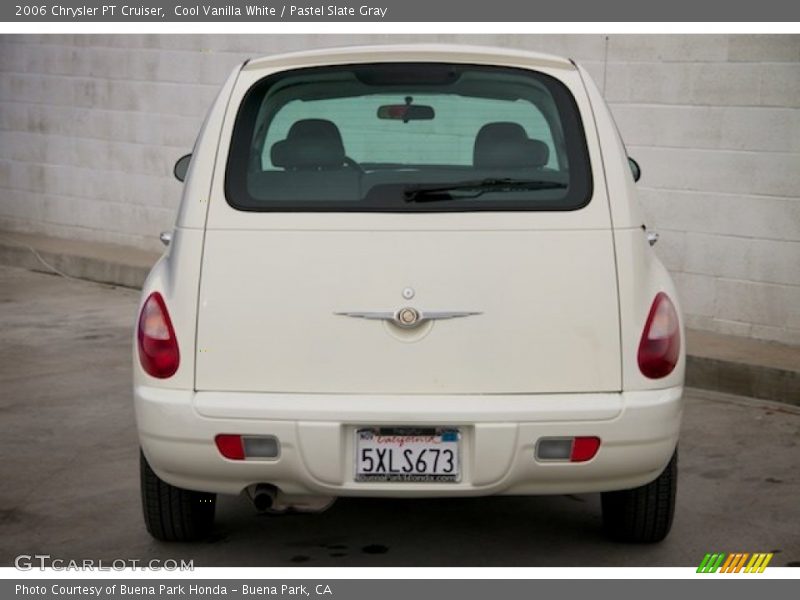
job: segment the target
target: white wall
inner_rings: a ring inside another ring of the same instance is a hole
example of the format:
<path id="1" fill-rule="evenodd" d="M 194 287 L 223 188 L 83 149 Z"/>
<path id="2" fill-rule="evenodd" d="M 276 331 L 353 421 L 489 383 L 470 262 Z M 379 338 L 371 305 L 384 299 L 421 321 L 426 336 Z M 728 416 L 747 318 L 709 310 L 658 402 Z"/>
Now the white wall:
<path id="1" fill-rule="evenodd" d="M 800 344 L 800 74 L 800 36 L 610 36 L 607 46 L 605 36 L 325 36 L 321 35 L 205 36 L 182 35 L 0 36 L 0 228 L 159 249 L 156 233 L 171 226 L 181 187 L 170 177 L 173 160 L 190 149 L 201 119 L 228 71 L 247 56 L 318 47 L 362 43 L 436 41 L 519 47 L 567 55 L 585 64 L 605 92 L 631 153 L 642 164 L 644 175 L 638 186 L 651 226 L 662 232 L 658 250 L 675 277 L 691 327 Z"/>

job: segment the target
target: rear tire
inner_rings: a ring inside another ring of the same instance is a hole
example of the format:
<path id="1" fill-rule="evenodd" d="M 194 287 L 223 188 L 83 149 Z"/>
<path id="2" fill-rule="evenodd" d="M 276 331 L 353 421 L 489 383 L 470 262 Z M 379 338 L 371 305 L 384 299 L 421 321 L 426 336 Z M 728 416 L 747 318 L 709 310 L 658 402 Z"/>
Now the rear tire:
<path id="1" fill-rule="evenodd" d="M 604 530 L 612 538 L 619 541 L 638 543 L 653 543 L 662 541 L 668 534 L 671 528 L 676 502 L 678 453 L 676 449 L 670 461 L 658 478 L 646 485 L 633 489 L 602 493 L 602 509 Z"/>
<path id="2" fill-rule="evenodd" d="M 140 451 L 140 482 L 144 520 L 147 530 L 154 538 L 164 541 L 196 541 L 206 537 L 212 532 L 215 510 L 216 494 L 187 490 L 170 485 L 159 478 L 151 468 L 143 454 Z"/>

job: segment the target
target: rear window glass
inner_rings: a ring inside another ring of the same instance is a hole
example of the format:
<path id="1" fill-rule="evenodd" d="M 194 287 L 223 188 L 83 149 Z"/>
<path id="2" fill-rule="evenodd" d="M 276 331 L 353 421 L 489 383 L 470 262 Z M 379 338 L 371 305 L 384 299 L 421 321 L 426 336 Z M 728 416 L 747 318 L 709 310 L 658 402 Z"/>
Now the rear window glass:
<path id="1" fill-rule="evenodd" d="M 282 72 L 259 81 L 246 94 L 236 117 L 224 184 L 228 201 L 235 209 L 263 211 L 391 211 L 572 210 L 584 206 L 591 197 L 591 173 L 582 122 L 573 97 L 564 84 L 549 75 L 523 69 L 432 63 L 389 63 L 313 68 Z"/>

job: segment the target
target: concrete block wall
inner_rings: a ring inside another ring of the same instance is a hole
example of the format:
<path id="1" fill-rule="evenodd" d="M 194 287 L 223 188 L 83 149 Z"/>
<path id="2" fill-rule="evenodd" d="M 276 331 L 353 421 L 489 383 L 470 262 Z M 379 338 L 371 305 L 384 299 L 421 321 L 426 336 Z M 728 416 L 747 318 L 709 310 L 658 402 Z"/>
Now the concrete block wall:
<path id="1" fill-rule="evenodd" d="M 377 36 L 355 35 L 0 35 L 0 229 L 42 233 L 69 238 L 110 242 L 146 249 L 159 249 L 157 233 L 172 226 L 181 186 L 170 176 L 173 160 L 189 150 L 207 108 L 230 69 L 247 57 L 309 48 L 367 43 L 450 42 L 514 47 L 567 55 L 583 63 L 604 91 L 631 154 L 639 160 L 644 174 L 638 185 L 649 226 L 662 234 L 657 249 L 675 278 L 690 327 L 800 345 L 800 36 L 642 35 L 489 35 Z"/>

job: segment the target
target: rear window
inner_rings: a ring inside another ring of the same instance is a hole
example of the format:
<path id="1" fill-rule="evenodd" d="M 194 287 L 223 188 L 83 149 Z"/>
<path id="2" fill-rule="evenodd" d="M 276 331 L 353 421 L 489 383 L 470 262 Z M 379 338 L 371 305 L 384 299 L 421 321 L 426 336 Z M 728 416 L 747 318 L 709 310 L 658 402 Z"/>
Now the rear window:
<path id="1" fill-rule="evenodd" d="M 564 84 L 549 75 L 523 69 L 434 63 L 388 63 L 312 68 L 282 72 L 260 80 L 246 94 L 236 117 L 224 184 L 228 201 L 235 209 L 261 211 L 384 211 L 573 210 L 584 206 L 591 197 L 591 173 L 583 126 L 574 98 Z"/>

